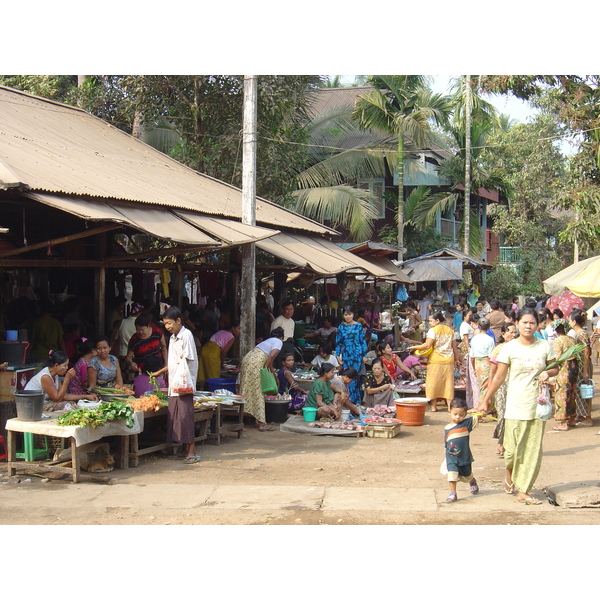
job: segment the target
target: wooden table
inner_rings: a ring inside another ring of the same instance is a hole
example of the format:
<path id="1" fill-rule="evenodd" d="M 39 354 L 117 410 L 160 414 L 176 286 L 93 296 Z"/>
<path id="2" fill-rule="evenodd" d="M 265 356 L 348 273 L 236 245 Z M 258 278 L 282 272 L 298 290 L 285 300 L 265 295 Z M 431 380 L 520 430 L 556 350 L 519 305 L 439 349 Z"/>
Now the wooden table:
<path id="1" fill-rule="evenodd" d="M 129 466 L 136 467 L 139 465 L 139 457 L 143 455 L 171 448 L 174 452 L 180 444 L 172 442 L 166 442 L 164 438 L 161 439 L 149 440 L 150 445 L 140 446 L 139 434 L 130 436 L 128 440 L 129 445 L 126 451 Z M 194 408 L 194 422 L 198 429 L 198 433 L 194 439 L 194 443 L 202 442 L 208 438 L 207 430 L 208 425 L 214 414 L 213 406 L 203 406 Z M 167 407 L 163 407 L 158 411 L 147 411 L 143 413 L 143 418 L 145 423 L 157 418 L 166 418 L 168 411 Z"/>
<path id="2" fill-rule="evenodd" d="M 215 411 L 211 424 L 211 432 L 208 437 L 216 438 L 217 444 L 220 445 L 220 440 L 224 433 L 232 432 L 237 434 L 237 438 L 240 439 L 244 428 L 244 423 L 243 419 L 245 402 L 235 402 L 232 404 L 224 404 L 218 401 L 214 407 Z M 223 423 L 224 416 L 234 416 L 238 418 L 234 423 Z"/>
<path id="3" fill-rule="evenodd" d="M 81 446 L 107 437 L 116 436 L 120 438 L 117 467 L 122 468 L 128 468 L 127 452 L 130 439 L 135 438 L 143 429 L 143 411 L 135 411 L 134 416 L 134 424 L 132 428 L 128 428 L 124 420 L 111 421 L 100 427 L 95 428 L 58 425 L 56 421 L 58 415 L 54 415 L 49 419 L 45 419 L 38 421 L 22 421 L 17 418 L 10 419 L 5 423 L 8 435 L 8 460 L 7 464 L 9 477 L 15 475 L 17 468 L 24 468 L 34 471 L 52 471 L 71 475 L 74 483 L 78 483 L 82 478 L 77 448 Z M 63 438 L 71 438 L 71 458 L 59 461 L 39 462 L 17 461 L 16 456 L 17 440 L 15 435 L 20 432 Z M 70 462 L 72 467 L 64 466 Z"/>

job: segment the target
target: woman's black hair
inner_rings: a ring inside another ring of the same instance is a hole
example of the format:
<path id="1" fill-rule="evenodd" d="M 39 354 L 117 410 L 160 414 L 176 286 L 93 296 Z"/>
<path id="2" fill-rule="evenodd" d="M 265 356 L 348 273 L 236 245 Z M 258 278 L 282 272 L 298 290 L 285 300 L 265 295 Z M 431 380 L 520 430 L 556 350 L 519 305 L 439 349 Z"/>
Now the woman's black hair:
<path id="1" fill-rule="evenodd" d="M 438 311 L 431 314 L 431 316 L 432 318 L 441 322 L 443 322 L 445 321 L 445 317 L 442 311 Z"/>
<path id="2" fill-rule="evenodd" d="M 134 323 L 136 328 L 139 327 L 145 327 L 149 326 L 150 322 L 147 316 L 143 315 L 141 315 L 135 319 Z"/>
<path id="3" fill-rule="evenodd" d="M 386 346 L 390 344 L 389 343 L 384 341 L 377 343 L 377 349 L 379 353 L 383 353 L 383 350 L 384 352 Z"/>
<path id="4" fill-rule="evenodd" d="M 359 375 L 357 370 L 353 367 L 349 367 L 344 370 L 340 371 L 339 374 L 341 376 L 345 376 L 353 380 L 354 380 L 358 379 Z"/>
<path id="5" fill-rule="evenodd" d="M 330 344 L 326 343 L 319 345 L 319 350 L 328 356 L 331 355 L 332 351 L 332 348 Z"/>
<path id="6" fill-rule="evenodd" d="M 68 362 L 69 358 L 68 358 L 67 354 L 59 350 L 55 350 L 50 352 L 47 363 L 49 367 L 59 364 L 59 365 Z"/>
<path id="7" fill-rule="evenodd" d="M 98 337 L 94 340 L 94 346 L 96 347 L 101 341 L 105 341 L 109 346 L 110 348 L 111 344 L 110 340 L 107 336 L 103 335 Z"/>
<path id="8" fill-rule="evenodd" d="M 159 370 L 164 367 L 162 356 L 156 353 L 148 356 L 144 358 L 144 370 L 147 372 L 155 372 Z"/>
<path id="9" fill-rule="evenodd" d="M 474 312 L 469 315 L 468 320 L 469 323 L 478 323 L 479 319 L 480 318 L 478 313 L 476 312 Z"/>
<path id="10" fill-rule="evenodd" d="M 281 359 L 282 365 L 289 356 L 294 357 L 294 354 L 290 353 L 291 352 L 286 352 L 281 355 Z"/>
<path id="11" fill-rule="evenodd" d="M 162 316 L 163 319 L 167 319 L 175 321 L 182 318 L 182 314 L 180 309 L 176 306 L 169 306 L 165 311 Z"/>
<path id="12" fill-rule="evenodd" d="M 91 340 L 87 339 L 83 342 L 80 338 L 74 342 L 74 346 L 77 345 L 77 352 L 73 360 L 75 362 L 84 355 L 89 353 L 93 351 L 95 347 L 94 343 Z"/>
<path id="13" fill-rule="evenodd" d="M 345 306 L 343 310 L 344 313 L 352 313 L 354 316 L 355 312 L 355 311 L 353 307 L 351 306 Z"/>
<path id="14" fill-rule="evenodd" d="M 486 332 L 489 330 L 490 326 L 490 321 L 489 319 L 485 317 L 481 317 L 478 321 L 479 328 L 483 331 Z"/>
<path id="15" fill-rule="evenodd" d="M 501 308 L 500 302 L 496 300 L 493 300 L 489 303 L 492 310 L 497 310 Z"/>
<path id="16" fill-rule="evenodd" d="M 569 319 L 576 322 L 577 325 L 582 326 L 585 324 L 586 315 L 585 312 L 579 309 L 574 309 L 570 314 Z"/>
<path id="17" fill-rule="evenodd" d="M 525 315 L 529 315 L 533 316 L 536 322 L 536 324 L 539 324 L 539 319 L 537 310 L 536 309 L 531 307 L 525 306 L 525 307 L 521 309 L 518 313 L 517 318 L 517 322 L 521 321 L 521 320 Z"/>
<path id="18" fill-rule="evenodd" d="M 372 360 L 371 366 L 372 366 L 376 364 L 381 364 L 383 368 L 383 363 L 381 359 L 380 358 L 376 358 Z"/>
<path id="19" fill-rule="evenodd" d="M 555 315 L 560 319 L 564 318 L 564 314 L 562 310 L 558 308 L 552 311 L 552 315 Z"/>
<path id="20" fill-rule="evenodd" d="M 555 331 L 558 335 L 566 335 L 565 328 L 563 323 L 560 323 L 554 327 Z"/>
<path id="21" fill-rule="evenodd" d="M 511 326 L 516 328 L 515 324 L 511 322 L 504 322 L 501 327 L 501 332 L 502 334 L 506 333 Z M 501 343 L 505 343 L 506 340 L 505 340 L 503 335 L 501 335 L 498 341 L 499 345 Z"/>
<path id="22" fill-rule="evenodd" d="M 318 372 L 319 376 L 323 376 L 326 373 L 335 369 L 335 366 L 330 363 L 326 363 L 328 362 L 322 364 Z"/>
<path id="23" fill-rule="evenodd" d="M 282 339 L 285 335 L 284 331 L 282 327 L 275 327 L 270 333 L 270 337 L 273 337 Z"/>

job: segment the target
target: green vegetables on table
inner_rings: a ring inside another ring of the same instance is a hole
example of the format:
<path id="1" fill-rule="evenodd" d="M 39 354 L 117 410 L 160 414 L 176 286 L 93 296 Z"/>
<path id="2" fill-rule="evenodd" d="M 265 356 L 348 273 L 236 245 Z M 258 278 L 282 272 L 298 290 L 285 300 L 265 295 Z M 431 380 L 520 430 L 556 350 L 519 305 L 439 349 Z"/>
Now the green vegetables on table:
<path id="1" fill-rule="evenodd" d="M 134 411 L 131 405 L 127 402 L 113 401 L 101 405 L 97 408 L 91 409 L 76 409 L 68 412 L 58 417 L 57 424 L 64 426 L 78 426 L 83 427 L 88 426 L 95 428 L 102 426 L 108 421 L 117 420 L 125 420 L 127 428 L 132 428 L 134 424 Z"/>

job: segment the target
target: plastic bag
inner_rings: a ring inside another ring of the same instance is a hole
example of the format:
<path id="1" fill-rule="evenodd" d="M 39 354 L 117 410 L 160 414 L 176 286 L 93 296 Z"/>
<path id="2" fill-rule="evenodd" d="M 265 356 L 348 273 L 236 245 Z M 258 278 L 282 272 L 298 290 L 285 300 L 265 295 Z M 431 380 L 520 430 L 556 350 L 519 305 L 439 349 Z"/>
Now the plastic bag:
<path id="1" fill-rule="evenodd" d="M 540 420 L 545 421 L 549 419 L 552 414 L 552 404 L 550 400 L 549 393 L 549 386 L 544 385 L 540 394 L 537 401 L 536 412 L 536 418 Z"/>
<path id="2" fill-rule="evenodd" d="M 260 371 L 260 376 L 262 392 L 265 394 L 274 394 L 278 393 L 278 388 L 276 380 L 274 375 L 270 369 L 266 368 L 262 368 Z"/>
<path id="3" fill-rule="evenodd" d="M 448 474 L 447 461 L 445 457 L 440 466 L 440 474 L 445 476 L 446 475 Z"/>
<path id="4" fill-rule="evenodd" d="M 183 359 L 176 368 L 173 380 L 173 393 L 181 395 L 193 394 L 194 390 L 192 383 L 192 379 L 187 360 Z"/>
<path id="5" fill-rule="evenodd" d="M 399 284 L 396 295 L 396 299 L 399 301 L 403 302 L 407 300 L 408 300 L 409 296 L 405 286 L 403 285 L 405 284 Z"/>

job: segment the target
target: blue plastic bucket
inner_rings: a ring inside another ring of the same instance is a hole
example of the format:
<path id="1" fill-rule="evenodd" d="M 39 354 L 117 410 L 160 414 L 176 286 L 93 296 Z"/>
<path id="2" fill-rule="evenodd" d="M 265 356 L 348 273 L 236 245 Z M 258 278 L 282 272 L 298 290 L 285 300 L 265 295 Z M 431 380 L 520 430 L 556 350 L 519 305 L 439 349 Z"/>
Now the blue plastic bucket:
<path id="1" fill-rule="evenodd" d="M 303 407 L 303 417 L 305 422 L 313 422 L 316 420 L 317 408 L 313 407 Z"/>
<path id="2" fill-rule="evenodd" d="M 224 378 L 215 378 L 206 380 L 206 385 L 209 391 L 213 392 L 220 389 L 225 389 L 230 391 L 235 394 L 236 392 L 236 382 L 234 379 Z"/>
<path id="3" fill-rule="evenodd" d="M 18 330 L 6 330 L 6 341 L 18 341 Z"/>

